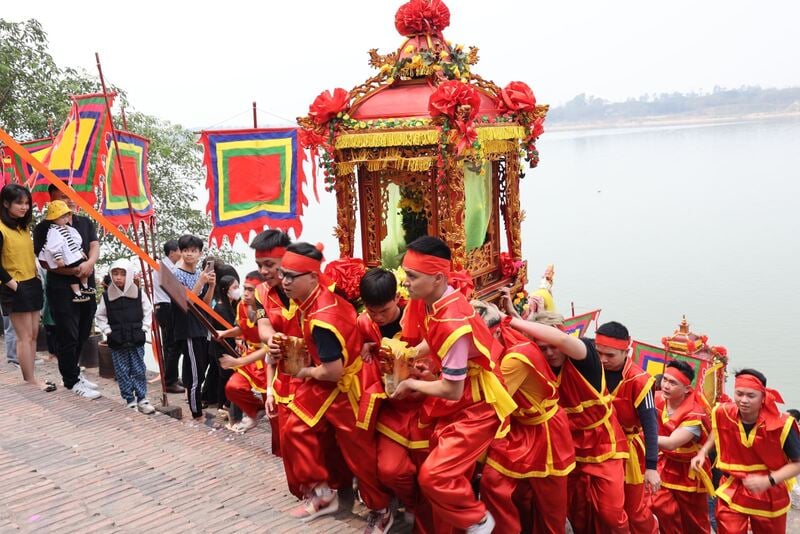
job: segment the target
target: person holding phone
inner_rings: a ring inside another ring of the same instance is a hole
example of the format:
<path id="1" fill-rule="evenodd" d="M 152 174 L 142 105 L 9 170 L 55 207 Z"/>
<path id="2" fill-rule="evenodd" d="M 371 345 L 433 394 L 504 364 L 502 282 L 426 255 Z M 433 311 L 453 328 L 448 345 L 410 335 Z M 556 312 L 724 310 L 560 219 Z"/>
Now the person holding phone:
<path id="1" fill-rule="evenodd" d="M 175 340 L 184 356 L 183 360 L 182 373 L 190 410 L 195 420 L 202 421 L 203 415 L 200 396 L 208 364 L 209 341 L 207 328 L 191 313 L 182 311 L 173 304 Z M 181 254 L 181 260 L 176 264 L 175 276 L 181 284 L 196 294 L 209 305 L 216 285 L 216 276 L 213 269 L 214 265 L 210 260 L 202 270 L 198 266 L 203 247 L 203 241 L 197 236 L 187 234 L 180 237 L 178 244 Z"/>

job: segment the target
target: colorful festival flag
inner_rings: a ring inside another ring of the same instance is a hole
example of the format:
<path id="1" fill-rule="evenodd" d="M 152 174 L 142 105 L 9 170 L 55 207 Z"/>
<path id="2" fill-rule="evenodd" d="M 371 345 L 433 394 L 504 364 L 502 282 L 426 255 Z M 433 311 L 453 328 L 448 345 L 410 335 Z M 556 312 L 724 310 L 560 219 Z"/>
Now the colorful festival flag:
<path id="1" fill-rule="evenodd" d="M 101 94 L 71 96 L 73 103 L 68 118 L 57 135 L 43 162 L 56 176 L 68 182 L 77 193 L 91 204 L 96 203 L 96 189 L 101 181 L 99 177 L 104 175 L 108 146 L 111 140 L 110 129 L 110 120 L 106 111 L 105 97 Z M 29 187 L 35 179 L 32 191 L 34 203 L 41 208 L 50 200 L 47 194 L 48 181 L 34 171 L 28 182 Z M 110 93 L 111 104 L 116 95 Z"/>
<path id="2" fill-rule="evenodd" d="M 204 161 L 207 171 L 206 185 L 209 195 L 207 210 L 211 215 L 213 226 L 210 239 L 220 244 L 225 236 L 232 243 L 237 234 L 247 240 L 251 231 L 260 231 L 266 227 L 284 230 L 293 229 L 296 238 L 301 235 L 303 206 L 308 204 L 303 189 L 305 178 L 302 164 L 306 156 L 298 144 L 298 128 L 213 131 L 203 131 L 200 140 L 205 152 Z"/>
<path id="3" fill-rule="evenodd" d="M 32 176 L 35 172 L 31 166 L 7 147 L 3 147 L 3 154 L 5 179 L 5 183 L 21 183 L 26 184 L 30 182 Z M 52 146 L 53 142 L 53 137 L 40 139 L 19 143 L 39 161 L 44 161 Z"/>
<path id="4" fill-rule="evenodd" d="M 584 314 L 572 317 L 564 320 L 563 326 L 562 330 L 570 335 L 577 337 L 583 337 L 589 329 L 590 324 L 598 318 L 601 310 L 597 309 Z"/>
<path id="5" fill-rule="evenodd" d="M 665 366 L 669 361 L 678 360 L 683 361 L 690 365 L 695 372 L 695 376 L 691 386 L 696 386 L 698 382 L 698 378 L 704 375 L 708 362 L 698 357 L 672 352 L 668 353 L 663 347 L 659 347 L 634 340 L 632 344 L 632 358 L 634 362 L 651 375 L 655 376 L 664 372 Z"/>
<path id="6" fill-rule="evenodd" d="M 117 131 L 116 134 L 122 166 L 120 167 L 113 141 L 109 148 L 107 170 L 102 186 L 101 201 L 101 213 L 118 226 L 130 226 L 131 220 L 128 199 L 130 199 L 130 204 L 136 224 L 141 220 L 152 217 L 154 213 L 149 181 L 147 173 L 147 161 L 149 145 L 148 139 L 126 131 Z"/>

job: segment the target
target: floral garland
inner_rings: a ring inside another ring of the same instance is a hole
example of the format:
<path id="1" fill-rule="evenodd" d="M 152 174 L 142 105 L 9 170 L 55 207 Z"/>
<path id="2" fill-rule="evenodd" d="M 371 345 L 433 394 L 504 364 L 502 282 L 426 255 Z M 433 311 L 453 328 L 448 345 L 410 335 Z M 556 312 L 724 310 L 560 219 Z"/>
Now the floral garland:
<path id="1" fill-rule="evenodd" d="M 531 89 L 526 83 L 518 81 L 512 81 L 503 89 L 497 99 L 498 107 L 504 114 L 513 115 L 515 120 L 525 129 L 526 135 L 520 142 L 522 155 L 529 164 L 529 168 L 535 168 L 539 161 L 539 153 L 535 146 L 538 138 L 544 131 L 544 117 L 536 117 L 536 99 Z M 524 177 L 524 173 L 520 173 L 520 177 Z"/>
<path id="2" fill-rule="evenodd" d="M 329 262 L 324 269 L 324 274 L 336 283 L 337 288 L 342 290 L 348 300 L 355 303 L 360 297 L 360 283 L 367 270 L 366 266 L 362 259 L 345 257 Z"/>

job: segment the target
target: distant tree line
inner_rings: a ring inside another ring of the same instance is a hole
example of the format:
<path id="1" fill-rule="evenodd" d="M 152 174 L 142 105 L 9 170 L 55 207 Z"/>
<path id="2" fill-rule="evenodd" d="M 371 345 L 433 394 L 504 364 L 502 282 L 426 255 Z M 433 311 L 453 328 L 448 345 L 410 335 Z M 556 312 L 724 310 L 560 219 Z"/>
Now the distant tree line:
<path id="1" fill-rule="evenodd" d="M 671 116 L 713 117 L 736 116 L 757 113 L 769 113 L 800 112 L 800 87 L 782 89 L 764 88 L 757 86 L 744 86 L 737 89 L 728 89 L 717 87 L 710 93 L 666 93 L 647 95 L 629 99 L 623 102 L 613 102 L 586 94 L 578 95 L 564 105 L 552 109 L 548 114 L 548 123 L 614 122 L 627 119 L 660 118 Z"/>

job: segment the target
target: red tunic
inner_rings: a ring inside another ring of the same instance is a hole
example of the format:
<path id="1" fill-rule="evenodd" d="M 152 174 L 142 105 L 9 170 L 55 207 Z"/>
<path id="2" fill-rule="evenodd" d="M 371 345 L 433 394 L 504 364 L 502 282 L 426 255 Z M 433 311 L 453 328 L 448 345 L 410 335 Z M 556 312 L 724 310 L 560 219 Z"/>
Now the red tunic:
<path id="1" fill-rule="evenodd" d="M 265 282 L 256 288 L 256 299 L 263 307 L 265 315 L 274 330 L 288 336 L 302 337 L 296 303 L 290 301 L 289 309 L 285 308 L 276 290 Z M 283 370 L 283 363 L 279 361 L 272 384 L 274 398 L 277 403 L 285 405 L 291 401 L 296 387 L 301 381 L 293 378 Z"/>
<path id="2" fill-rule="evenodd" d="M 456 341 L 466 335 L 478 354 L 468 362 L 468 375 L 464 384 L 464 394 L 460 400 L 451 401 L 436 397 L 429 398 L 424 405 L 425 416 L 432 419 L 452 415 L 476 403 L 483 401 L 492 405 L 501 421 L 505 421 L 506 417 L 517 407 L 501 382 L 499 369 L 495 368 L 494 362 L 501 350 L 500 346 L 492 336 L 482 319 L 461 292 L 455 291 L 435 301 L 429 313 L 423 300 L 410 300 L 402 321 L 403 327 L 403 336 L 413 337 L 417 334 L 426 340 L 432 352 L 442 361 Z"/>
<path id="3" fill-rule="evenodd" d="M 628 358 L 625 363 L 622 372 L 622 380 L 611 394 L 614 413 L 625 434 L 629 456 L 625 463 L 625 484 L 640 484 L 644 483 L 645 459 L 645 451 L 642 430 L 637 409 L 650 391 L 654 382 L 654 378 L 635 364 Z"/>
<path id="4" fill-rule="evenodd" d="M 249 320 L 247 304 L 243 300 L 238 303 L 236 314 L 237 324 L 242 333 L 242 336 L 247 347 L 247 354 L 251 353 L 260 348 L 262 343 L 258 331 L 257 322 Z M 250 385 L 252 389 L 262 394 L 266 393 L 266 373 L 263 359 L 235 369 L 235 371 L 243 376 Z"/>
<path id="5" fill-rule="evenodd" d="M 792 461 L 784 454 L 783 446 L 792 428 L 797 429 L 797 425 L 793 418 L 785 414 L 781 414 L 782 426 L 769 430 L 761 418 L 747 437 L 734 402 L 716 405 L 712 412 L 712 423 L 714 430 L 717 455 L 717 466 L 728 474 L 717 491 L 719 498 L 726 502 L 731 509 L 742 514 L 771 518 L 786 514 L 791 506 L 789 490 L 787 484 L 778 484 L 761 493 L 752 493 L 746 489 L 742 483 L 742 479 L 749 475 L 767 475 Z"/>
<path id="6" fill-rule="evenodd" d="M 700 425 L 701 435 L 699 439 L 691 441 L 687 444 L 672 451 L 660 450 L 659 469 L 662 487 L 672 490 L 703 493 L 707 491 L 701 477 L 694 474 L 690 468 L 690 462 L 708 438 L 708 416 L 702 407 L 691 394 L 670 417 L 667 412 L 665 401 L 661 395 L 656 395 L 656 403 L 657 417 L 660 436 L 669 436 L 678 428 L 682 426 L 695 426 Z M 710 478 L 710 464 L 707 460 L 704 469 L 705 473 Z"/>
<path id="7" fill-rule="evenodd" d="M 317 327 L 324 328 L 332 332 L 338 339 L 342 347 L 344 374 L 337 383 L 308 379 L 299 383 L 288 406 L 299 418 L 312 427 L 317 424 L 333 401 L 341 394 L 346 394 L 354 414 L 358 418 L 362 387 L 360 376 L 362 365 L 360 354 L 362 340 L 356 324 L 356 312 L 350 304 L 319 284 L 307 299 L 299 307 L 302 333 L 313 365 L 322 365 L 312 334 L 312 328 Z M 365 422 L 357 420 L 357 427 L 366 428 Z"/>
<path id="8" fill-rule="evenodd" d="M 377 364 L 374 360 L 371 364 L 364 363 L 365 369 L 369 365 L 376 378 L 377 397 L 382 399 L 379 410 L 376 405 L 377 415 L 376 430 L 380 433 L 408 449 L 426 451 L 429 447 L 429 439 L 432 429 L 430 425 L 419 425 L 419 414 L 426 399 L 407 398 L 400 401 L 386 398 Z M 368 313 L 365 312 L 359 315 L 357 323 L 360 331 L 365 342 L 380 343 L 382 337 L 379 326 L 372 320 Z M 420 340 L 408 340 L 404 338 L 410 345 L 415 346 Z M 396 334 L 394 338 L 402 338 L 402 331 Z"/>
<path id="9" fill-rule="evenodd" d="M 604 373 L 601 385 L 601 392 L 597 391 L 572 363 L 571 359 L 567 358 L 558 375 L 557 381 L 559 394 L 559 403 L 567 413 L 574 443 L 577 462 L 588 463 L 600 463 L 610 459 L 628 457 L 628 448 L 624 433 L 613 412 L 611 398 L 607 391 Z"/>
<path id="10" fill-rule="evenodd" d="M 525 337 L 510 328 L 504 330 L 504 342 L 506 346 L 501 362 L 501 369 L 508 368 L 511 360 L 522 362 L 527 370 L 527 375 L 512 396 L 518 407 L 512 414 L 510 431 L 505 438 L 495 440 L 490 447 L 486 463 L 504 475 L 516 479 L 536 477 L 565 476 L 575 468 L 575 456 L 567 415 L 558 404 L 558 392 L 555 376 L 539 349 Z"/>

